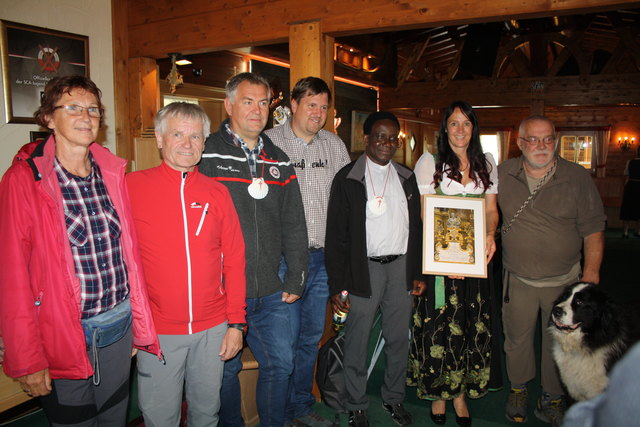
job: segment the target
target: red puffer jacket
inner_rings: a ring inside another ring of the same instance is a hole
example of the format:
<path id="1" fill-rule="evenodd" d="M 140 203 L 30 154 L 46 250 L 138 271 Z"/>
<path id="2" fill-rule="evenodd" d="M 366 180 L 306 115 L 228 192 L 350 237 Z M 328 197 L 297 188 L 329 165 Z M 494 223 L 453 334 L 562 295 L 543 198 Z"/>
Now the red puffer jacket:
<path id="1" fill-rule="evenodd" d="M 0 333 L 4 339 L 5 351 L 3 367 L 6 374 L 15 378 L 48 368 L 52 379 L 84 379 L 94 374 L 87 355 L 85 340 L 81 324 L 80 284 L 77 278 L 65 224 L 61 192 L 53 166 L 55 154 L 55 139 L 51 136 L 45 143 L 37 144 L 31 143 L 23 147 L 0 182 Z M 89 148 L 95 161 L 99 166 L 110 197 L 119 215 L 122 227 L 121 242 L 128 273 L 133 321 L 134 346 L 161 356 L 158 340 L 151 315 L 129 203 L 127 188 L 124 181 L 125 162 L 94 142 Z"/>

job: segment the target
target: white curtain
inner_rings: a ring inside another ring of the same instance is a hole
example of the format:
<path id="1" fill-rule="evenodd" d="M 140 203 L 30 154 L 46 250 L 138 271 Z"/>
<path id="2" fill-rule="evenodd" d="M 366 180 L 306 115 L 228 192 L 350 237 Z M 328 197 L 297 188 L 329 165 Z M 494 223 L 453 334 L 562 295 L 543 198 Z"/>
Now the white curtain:
<path id="1" fill-rule="evenodd" d="M 604 178 L 606 174 L 606 164 L 607 160 L 609 139 L 610 139 L 611 127 L 595 129 L 594 136 L 594 152 L 596 176 L 598 178 Z"/>
<path id="2" fill-rule="evenodd" d="M 495 132 L 498 140 L 498 145 L 500 148 L 500 159 L 497 159 L 498 163 L 502 163 L 503 161 L 507 160 L 509 152 L 509 145 L 511 132 L 511 129 L 506 129 Z"/>

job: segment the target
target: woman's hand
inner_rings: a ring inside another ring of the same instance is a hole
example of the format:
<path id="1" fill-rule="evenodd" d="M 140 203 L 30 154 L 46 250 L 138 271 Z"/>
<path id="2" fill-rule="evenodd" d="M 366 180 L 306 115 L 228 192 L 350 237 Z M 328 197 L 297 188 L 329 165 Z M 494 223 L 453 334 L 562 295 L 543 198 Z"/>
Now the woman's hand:
<path id="1" fill-rule="evenodd" d="M 16 378 L 24 392 L 33 397 L 49 395 L 52 390 L 51 380 L 48 369 L 44 369 L 44 370 Z"/>
<path id="2" fill-rule="evenodd" d="M 486 235 L 485 249 L 486 255 L 486 263 L 488 264 L 491 260 L 496 250 L 495 236 L 495 232 L 491 232 Z"/>
<path id="3" fill-rule="evenodd" d="M 411 295 L 418 296 L 420 296 L 425 292 L 426 288 L 426 283 L 423 281 L 414 280 L 413 283 L 413 288 L 411 292 Z"/>

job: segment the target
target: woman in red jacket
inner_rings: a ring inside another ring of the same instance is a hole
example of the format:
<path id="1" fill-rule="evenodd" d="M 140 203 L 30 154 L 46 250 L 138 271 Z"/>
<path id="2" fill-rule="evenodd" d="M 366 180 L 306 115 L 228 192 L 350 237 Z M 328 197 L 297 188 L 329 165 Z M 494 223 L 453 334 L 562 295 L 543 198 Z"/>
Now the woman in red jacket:
<path id="1" fill-rule="evenodd" d="M 38 397 L 52 425 L 126 424 L 130 360 L 133 345 L 161 355 L 148 303 L 124 178 L 125 162 L 94 142 L 103 118 L 100 89 L 87 77 L 67 76 L 52 79 L 45 88 L 41 105 L 35 115 L 37 123 L 51 130 L 53 134 L 44 143 L 24 146 L 0 183 L 0 327 L 6 350 L 3 366 L 5 373 L 17 380 L 28 395 Z"/>

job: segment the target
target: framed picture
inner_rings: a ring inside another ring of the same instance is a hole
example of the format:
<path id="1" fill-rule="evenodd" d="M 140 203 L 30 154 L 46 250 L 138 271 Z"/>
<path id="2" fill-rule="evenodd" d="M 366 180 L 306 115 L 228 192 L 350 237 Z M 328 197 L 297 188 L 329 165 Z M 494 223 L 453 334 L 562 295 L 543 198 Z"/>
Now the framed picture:
<path id="1" fill-rule="evenodd" d="M 33 115 L 41 103 L 41 97 L 46 83 L 54 77 L 68 75 L 78 75 L 89 76 L 89 64 L 88 37 L 74 34 L 5 21 L 1 21 L 2 68 L 5 98 L 6 122 L 11 123 L 35 123 Z"/>
<path id="2" fill-rule="evenodd" d="M 483 198 L 430 195 L 422 195 L 423 227 L 423 273 L 448 276 L 459 276 L 487 278 L 487 269 L 485 251 L 485 211 Z"/>
<path id="3" fill-rule="evenodd" d="M 367 118 L 372 112 L 354 111 L 356 110 L 352 111 L 351 130 L 351 153 L 361 153 L 365 151 L 364 136 L 363 125 Z"/>
<path id="4" fill-rule="evenodd" d="M 30 131 L 30 137 L 29 141 L 34 142 L 40 142 L 46 140 L 51 134 L 51 132 L 47 131 Z"/>

